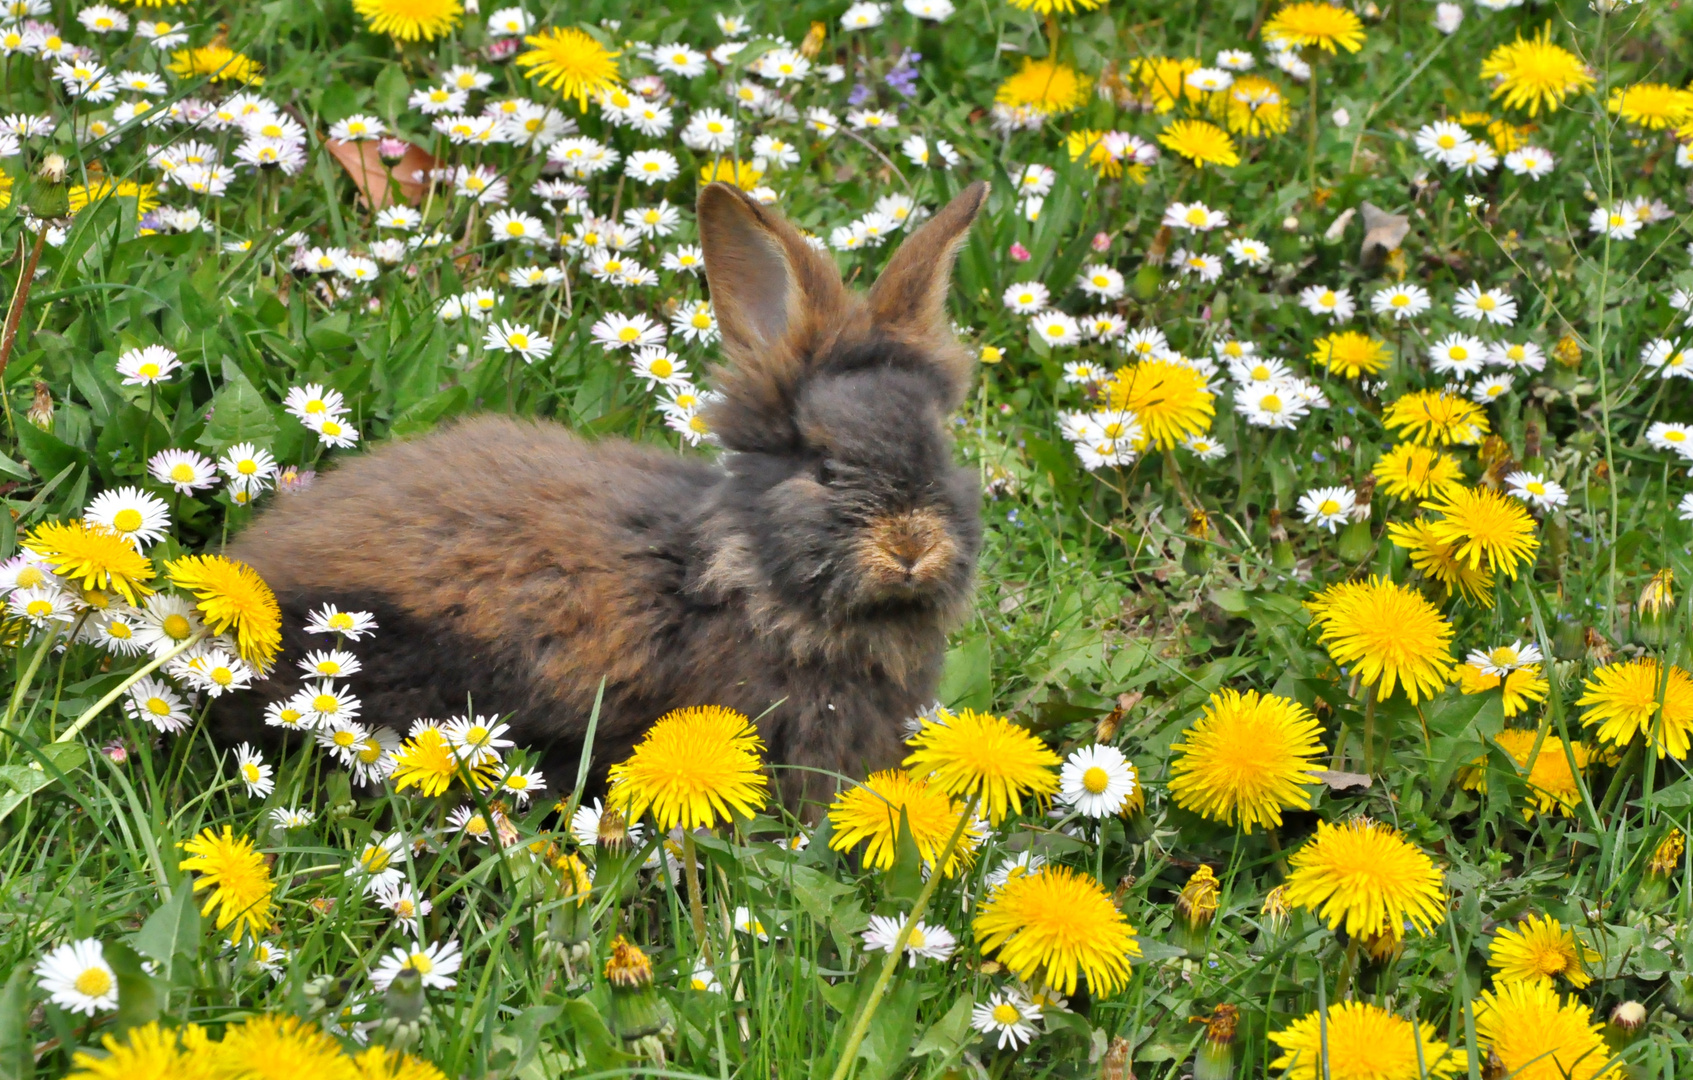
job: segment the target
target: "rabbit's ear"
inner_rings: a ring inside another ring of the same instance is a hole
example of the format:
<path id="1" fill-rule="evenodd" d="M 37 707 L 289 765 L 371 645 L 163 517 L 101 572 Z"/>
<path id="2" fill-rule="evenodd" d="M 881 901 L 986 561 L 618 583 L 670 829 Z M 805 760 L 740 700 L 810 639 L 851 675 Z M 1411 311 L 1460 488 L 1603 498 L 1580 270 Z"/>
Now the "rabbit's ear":
<path id="1" fill-rule="evenodd" d="M 973 361 L 957 343 L 945 313 L 945 302 L 954 260 L 989 192 L 988 183 L 979 180 L 969 186 L 905 241 L 892 256 L 868 294 L 873 323 L 879 329 L 930 350 L 959 399 L 969 385 Z"/>
<path id="2" fill-rule="evenodd" d="M 790 426 L 793 392 L 815 347 L 838 325 L 846 306 L 847 294 L 834 262 L 812 249 L 792 226 L 732 185 L 712 183 L 702 189 L 697 203 L 697 219 L 711 299 L 726 353 L 732 361 L 715 379 L 726 400 L 715 412 L 720 435 L 732 448 L 749 449 L 783 441 Z"/>

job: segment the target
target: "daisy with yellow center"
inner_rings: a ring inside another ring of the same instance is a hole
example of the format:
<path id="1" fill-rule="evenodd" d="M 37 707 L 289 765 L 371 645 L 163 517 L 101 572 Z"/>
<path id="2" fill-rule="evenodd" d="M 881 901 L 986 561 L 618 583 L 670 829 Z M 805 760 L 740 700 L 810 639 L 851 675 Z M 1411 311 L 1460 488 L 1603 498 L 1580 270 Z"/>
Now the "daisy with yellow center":
<path id="1" fill-rule="evenodd" d="M 519 55 L 514 62 L 543 87 L 558 89 L 563 97 L 576 99 L 580 111 L 586 112 L 589 98 L 602 95 L 622 83 L 615 59 L 621 52 L 609 50 L 588 34 L 577 28 L 550 28 L 538 34 L 524 37 L 524 42 L 532 49 Z"/>
<path id="2" fill-rule="evenodd" d="M 1120 368 L 1104 388 L 1110 411 L 1133 413 L 1140 423 L 1146 440 L 1157 449 L 1172 449 L 1188 437 L 1201 435 L 1209 431 L 1214 413 L 1214 395 L 1206 389 L 1207 380 L 1203 373 L 1188 365 L 1168 360 L 1145 360 Z"/>
<path id="3" fill-rule="evenodd" d="M 1025 57 L 1018 72 L 1005 80 L 996 91 L 995 101 L 1008 106 L 1032 108 L 1046 115 L 1059 115 L 1073 110 L 1088 102 L 1091 88 L 1071 66 L 1048 59 L 1036 60 Z"/>
<path id="4" fill-rule="evenodd" d="M 1365 38 L 1362 22 L 1356 14 L 1348 8 L 1316 0 L 1286 4 L 1263 25 L 1262 36 L 1265 41 L 1285 46 L 1318 48 L 1331 54 L 1337 54 L 1337 48 L 1353 53 L 1360 51 Z"/>
<path id="5" fill-rule="evenodd" d="M 1402 443 L 1387 451 L 1372 468 L 1378 483 L 1377 490 L 1397 498 L 1420 499 L 1443 494 L 1449 489 L 1461 484 L 1463 479 L 1462 469 L 1456 458 L 1432 448 L 1412 443 Z"/>
<path id="6" fill-rule="evenodd" d="M 1431 536 L 1439 543 L 1452 544 L 1452 557 L 1474 569 L 1485 566 L 1515 580 L 1519 564 L 1532 564 L 1539 545 L 1535 533 L 1535 521 L 1522 503 L 1492 489 L 1453 487 L 1422 507 L 1441 516 L 1428 523 Z"/>
<path id="7" fill-rule="evenodd" d="M 192 891 L 210 890 L 201 914 L 210 915 L 216 910 L 215 926 L 219 931 L 232 926 L 231 940 L 238 943 L 248 934 L 257 942 L 270 927 L 273 885 L 268 864 L 248 837 L 235 837 L 230 826 L 224 826 L 221 837 L 209 827 L 182 845 L 190 857 L 180 862 L 180 869 L 197 873 Z"/>
<path id="8" fill-rule="evenodd" d="M 1626 1075 L 1621 1065 L 1613 1061 L 1600 1024 L 1595 1022 L 1590 1009 L 1574 996 L 1562 1001 L 1549 979 L 1502 983 L 1480 994 L 1475 1004 L 1475 1032 L 1502 1074 L 1514 1080 L 1619 1080 Z"/>
<path id="9" fill-rule="evenodd" d="M 659 830 L 708 828 L 736 817 L 749 818 L 766 804 L 768 786 L 760 753 L 764 746 L 749 718 L 734 710 L 716 705 L 678 709 L 660 718 L 635 747 L 630 757 L 610 770 L 611 789 L 607 801 L 634 822 L 650 810 Z"/>
<path id="10" fill-rule="evenodd" d="M 1129 164 L 1125 169 L 1124 158 L 1129 156 L 1115 154 L 1106 139 L 1106 133 L 1096 129 L 1076 129 L 1067 134 L 1065 143 L 1067 152 L 1072 162 L 1086 158 L 1089 166 L 1095 169 L 1098 176 L 1105 178 L 1116 178 L 1125 176 L 1134 183 L 1144 183 L 1149 173 L 1148 166 L 1137 163 Z"/>
<path id="11" fill-rule="evenodd" d="M 1374 576 L 1367 582 L 1348 582 L 1331 586 L 1306 603 L 1321 641 L 1336 664 L 1348 667 L 1364 686 L 1373 687 L 1378 698 L 1390 697 L 1397 685 L 1402 687 L 1411 703 L 1438 693 L 1448 682 L 1453 666 L 1450 650 L 1453 628 L 1416 590 Z"/>
<path id="12" fill-rule="evenodd" d="M 1311 800 L 1302 785 L 1314 782 L 1310 774 L 1323 750 L 1318 738 L 1321 726 L 1305 707 L 1290 699 L 1249 690 L 1243 694 L 1226 688 L 1212 695 L 1199 720 L 1171 748 L 1169 792 L 1176 804 L 1207 818 L 1241 826 L 1249 834 L 1255 825 L 1280 826 L 1282 809 L 1309 809 Z"/>
<path id="13" fill-rule="evenodd" d="M 1596 670 L 1584 685 L 1584 694 L 1576 703 L 1587 708 L 1582 717 L 1584 727 L 1598 727 L 1598 738 L 1619 747 L 1626 747 L 1639 737 L 1648 738 L 1657 756 L 1683 760 L 1687 756 L 1693 737 L 1693 676 L 1678 666 L 1671 665 L 1666 673 L 1655 659 L 1641 659 L 1611 664 Z"/>
<path id="14" fill-rule="evenodd" d="M 1315 1011 L 1269 1037 L 1283 1052 L 1270 1066 L 1284 1071 L 1282 1080 L 1445 1080 L 1461 1073 L 1464 1059 L 1436 1037 L 1433 1025 L 1408 1020 L 1367 1002 L 1350 1001 L 1328 1007 L 1326 1016 Z"/>
<path id="15" fill-rule="evenodd" d="M 1355 378 L 1362 374 L 1376 374 L 1385 369 L 1389 361 L 1386 343 L 1367 334 L 1354 331 L 1343 331 L 1324 336 L 1316 341 L 1310 359 L 1327 367 L 1332 373 L 1347 378 Z"/>
<path id="16" fill-rule="evenodd" d="M 1231 167 L 1239 164 L 1240 158 L 1232 138 L 1226 131 L 1209 122 L 1198 120 L 1178 120 L 1173 122 L 1158 135 L 1158 142 L 1171 152 L 1187 160 L 1198 169 L 1208 165 Z"/>
<path id="17" fill-rule="evenodd" d="M 1513 42 L 1497 46 L 1484 62 L 1480 72 L 1481 78 L 1495 80 L 1492 98 L 1503 98 L 1507 107 L 1526 110 L 1532 118 L 1543 108 L 1550 112 L 1558 109 L 1571 94 L 1590 89 L 1596 84 L 1593 73 L 1576 55 L 1549 41 L 1549 25 L 1538 36 L 1525 40 L 1519 37 Z"/>
<path id="18" fill-rule="evenodd" d="M 233 81 L 253 86 L 263 85 L 262 65 L 249 57 L 220 44 L 211 45 L 174 52 L 168 69 L 182 78 L 207 78 L 213 82 Z"/>
<path id="19" fill-rule="evenodd" d="M 251 566 L 219 555 L 189 555 L 165 564 L 172 584 L 196 595 L 200 612 L 213 631 L 220 634 L 234 629 L 240 656 L 262 672 L 269 669 L 281 647 L 281 611 L 274 593 Z"/>
<path id="20" fill-rule="evenodd" d="M 1658 130 L 1679 126 L 1693 117 L 1693 92 L 1662 83 L 1640 83 L 1624 87 L 1614 87 L 1607 101 L 1607 110 L 1636 126 L 1648 130 Z"/>
<path id="21" fill-rule="evenodd" d="M 132 539 L 113 529 L 83 520 L 49 522 L 36 526 L 20 545 L 50 565 L 58 575 L 78 584 L 84 590 L 99 590 L 119 593 L 132 605 L 155 590 L 145 584 L 156 576 L 151 562 L 138 551 Z"/>
<path id="22" fill-rule="evenodd" d="M 1011 811 L 1022 812 L 1025 794 L 1043 800 L 1058 790 L 1060 758 L 1036 736 L 1005 718 L 966 708 L 955 713 L 943 710 L 936 719 L 925 719 L 919 731 L 907 741 L 913 749 L 902 765 L 950 795 L 979 798 L 979 805 L 992 825 L 999 825 Z"/>
<path id="23" fill-rule="evenodd" d="M 1418 443 L 1426 445 L 1472 445 L 1478 443 L 1490 430 L 1486 415 L 1481 406 L 1462 397 L 1442 391 L 1418 391 L 1404 395 L 1392 402 L 1384 412 L 1382 420 L 1384 426 Z"/>
<path id="24" fill-rule="evenodd" d="M 1550 916 L 1531 915 L 1515 927 L 1500 928 L 1489 947 L 1489 964 L 1495 970 L 1494 984 L 1525 981 L 1539 981 L 1550 985 L 1555 978 L 1562 977 L 1578 990 L 1593 981 L 1584 969 L 1584 964 L 1597 962 L 1601 955 L 1581 941 L 1572 930 Z"/>
<path id="25" fill-rule="evenodd" d="M 1066 995 L 1074 993 L 1081 976 L 1094 996 L 1108 995 L 1128 984 L 1132 959 L 1141 955 L 1135 932 L 1103 887 L 1091 877 L 1064 866 L 1047 866 L 1037 871 L 1014 875 L 992 893 L 972 922 L 974 934 L 983 951 L 995 951 L 998 961 L 1020 979 L 1033 983 L 1037 978 L 1048 987 Z"/>
<path id="26" fill-rule="evenodd" d="M 1348 935 L 1379 934 L 1402 938 L 1406 923 L 1424 934 L 1444 921 L 1446 908 L 1441 872 L 1426 855 L 1388 825 L 1357 818 L 1340 825 L 1319 821 L 1316 835 L 1291 856 L 1286 898 L 1288 904 L 1313 910 L 1333 930 L 1343 928 Z"/>
<path id="27" fill-rule="evenodd" d="M 902 816 L 910 831 L 924 865 L 931 870 L 958 826 L 966 807 L 920 778 L 896 769 L 873 773 L 865 782 L 838 793 L 828 813 L 832 829 L 829 848 L 845 852 L 864 842 L 863 864 L 879 870 L 891 869 L 896 861 Z M 947 878 L 955 875 L 961 864 L 967 866 L 981 837 L 967 827 L 942 869 Z"/>

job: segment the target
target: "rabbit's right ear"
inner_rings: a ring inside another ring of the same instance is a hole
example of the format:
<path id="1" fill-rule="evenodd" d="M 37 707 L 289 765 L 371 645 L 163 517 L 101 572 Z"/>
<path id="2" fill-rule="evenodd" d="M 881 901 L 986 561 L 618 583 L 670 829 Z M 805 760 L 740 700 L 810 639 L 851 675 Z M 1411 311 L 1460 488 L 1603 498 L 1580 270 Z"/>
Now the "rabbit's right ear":
<path id="1" fill-rule="evenodd" d="M 813 250 L 793 227 L 732 185 L 713 183 L 702 189 L 697 204 L 698 226 L 712 305 L 729 363 L 713 374 L 722 397 L 712 408 L 712 426 L 722 441 L 732 449 L 779 449 L 793 442 L 792 401 L 808 360 L 840 322 L 848 298 L 835 263 Z"/>

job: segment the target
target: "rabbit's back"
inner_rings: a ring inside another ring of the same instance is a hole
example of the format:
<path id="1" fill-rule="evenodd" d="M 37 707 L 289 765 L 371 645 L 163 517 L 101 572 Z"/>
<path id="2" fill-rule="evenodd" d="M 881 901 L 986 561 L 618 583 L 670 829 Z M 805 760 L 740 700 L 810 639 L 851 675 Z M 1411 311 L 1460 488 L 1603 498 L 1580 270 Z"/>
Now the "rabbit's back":
<path id="1" fill-rule="evenodd" d="M 326 603 L 375 613 L 379 627 L 375 640 L 353 647 L 365 669 L 352 681 L 370 721 L 402 726 L 413 718 L 477 710 L 515 713 L 519 729 L 536 742 L 577 733 L 602 677 L 610 687 L 639 691 L 665 663 L 664 644 L 689 617 L 684 585 L 688 521 L 720 474 L 711 465 L 618 441 L 588 443 L 556 425 L 485 416 L 416 440 L 392 444 L 323 476 L 304 492 L 279 498 L 242 535 L 229 554 L 253 565 L 276 591 L 284 609 L 285 652 L 263 695 L 275 701 L 297 691 L 301 674 L 294 661 L 331 641 L 302 632 L 310 611 Z"/>

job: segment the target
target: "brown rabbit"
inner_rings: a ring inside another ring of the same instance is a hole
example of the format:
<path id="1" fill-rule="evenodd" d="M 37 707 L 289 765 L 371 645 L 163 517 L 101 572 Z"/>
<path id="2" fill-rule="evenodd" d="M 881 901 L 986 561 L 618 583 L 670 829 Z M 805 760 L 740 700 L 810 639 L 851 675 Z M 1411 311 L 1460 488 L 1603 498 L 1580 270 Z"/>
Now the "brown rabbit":
<path id="1" fill-rule="evenodd" d="M 967 615 L 980 540 L 979 493 L 973 474 L 954 465 L 946 422 L 971 385 L 973 359 L 953 336 L 943 310 L 951 264 L 987 192 L 974 183 L 897 249 L 868 295 L 848 292 L 831 260 L 810 248 L 794 228 L 733 187 L 712 183 L 699 194 L 698 221 L 710 291 L 727 355 L 706 420 L 726 451 L 718 463 L 615 440 L 588 443 L 553 423 L 484 416 L 347 461 L 302 494 L 280 499 L 237 539 L 229 554 L 252 564 L 275 589 L 284 609 L 285 653 L 260 694 L 227 704 L 225 721 L 250 728 L 262 703 L 294 694 L 303 652 L 327 644 L 302 633 L 308 611 L 325 603 L 373 612 L 381 629 L 354 648 L 364 667 L 350 683 L 365 705 L 361 720 L 404 729 L 413 719 L 474 711 L 510 715 L 515 737 L 542 749 L 550 790 L 569 789 L 599 683 L 606 686 L 593 756 L 597 766 L 621 760 L 657 716 L 682 705 L 723 704 L 757 717 L 772 762 L 806 768 L 779 773 L 788 804 L 829 794 L 835 772 L 860 776 L 901 758 L 901 724 L 935 696 L 948 631 Z"/>

